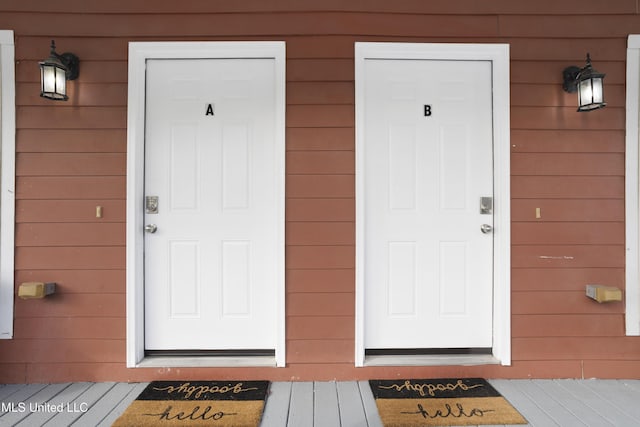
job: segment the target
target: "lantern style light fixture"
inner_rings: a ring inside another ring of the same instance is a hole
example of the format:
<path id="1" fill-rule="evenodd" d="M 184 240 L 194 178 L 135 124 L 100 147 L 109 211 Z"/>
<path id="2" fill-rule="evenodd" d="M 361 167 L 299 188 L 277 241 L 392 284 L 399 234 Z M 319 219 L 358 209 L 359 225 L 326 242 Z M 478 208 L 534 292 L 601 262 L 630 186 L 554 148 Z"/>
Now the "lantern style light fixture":
<path id="1" fill-rule="evenodd" d="M 46 98 L 54 100 L 69 100 L 66 91 L 66 80 L 75 80 L 79 74 L 79 59 L 75 54 L 66 52 L 61 55 L 56 53 L 55 48 L 55 41 L 51 40 L 51 47 L 50 56 L 42 62 L 39 62 L 41 78 L 41 87 L 40 96 Z"/>
<path id="2" fill-rule="evenodd" d="M 605 107 L 603 81 L 605 74 L 598 72 L 592 68 L 590 55 L 587 52 L 586 65 L 582 68 L 572 66 L 568 67 L 563 70 L 563 88 L 566 92 L 571 93 L 578 92 L 578 112 L 585 112 Z"/>

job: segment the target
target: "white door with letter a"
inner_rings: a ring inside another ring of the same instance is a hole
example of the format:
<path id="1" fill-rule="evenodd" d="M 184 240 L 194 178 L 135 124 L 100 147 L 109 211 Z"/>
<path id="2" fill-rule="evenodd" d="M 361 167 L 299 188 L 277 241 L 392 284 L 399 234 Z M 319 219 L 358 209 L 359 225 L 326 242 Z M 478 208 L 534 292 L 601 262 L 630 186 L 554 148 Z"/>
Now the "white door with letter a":
<path id="1" fill-rule="evenodd" d="M 144 337 L 146 350 L 272 350 L 276 347 L 281 274 L 283 231 L 283 200 L 284 174 L 276 127 L 276 80 L 274 58 L 249 58 L 177 59 L 148 59 L 146 65 L 145 169 L 144 180 Z"/>
<path id="2" fill-rule="evenodd" d="M 369 59 L 363 64 L 364 88 L 362 143 L 363 204 L 364 232 L 364 349 L 434 349 L 491 348 L 493 332 L 493 181 L 492 62 L 480 60 Z"/>

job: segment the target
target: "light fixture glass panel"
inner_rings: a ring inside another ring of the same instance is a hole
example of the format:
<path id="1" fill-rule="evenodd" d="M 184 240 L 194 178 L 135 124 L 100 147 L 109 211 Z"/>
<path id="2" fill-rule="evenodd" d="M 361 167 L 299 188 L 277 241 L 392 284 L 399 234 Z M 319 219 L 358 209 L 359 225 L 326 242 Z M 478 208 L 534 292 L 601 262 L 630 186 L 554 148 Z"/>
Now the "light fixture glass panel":
<path id="1" fill-rule="evenodd" d="M 604 101 L 603 96 L 603 82 L 601 78 L 593 78 L 592 81 L 592 86 L 593 102 L 596 103 L 601 103 Z"/>
<path id="2" fill-rule="evenodd" d="M 67 100 L 66 91 L 66 70 L 53 64 L 48 64 L 44 63 L 40 65 L 41 71 L 41 96 L 55 100 Z"/>
<path id="3" fill-rule="evenodd" d="M 592 79 L 588 79 L 582 81 L 578 83 L 579 97 L 579 106 L 581 107 L 592 103 L 593 97 Z"/>

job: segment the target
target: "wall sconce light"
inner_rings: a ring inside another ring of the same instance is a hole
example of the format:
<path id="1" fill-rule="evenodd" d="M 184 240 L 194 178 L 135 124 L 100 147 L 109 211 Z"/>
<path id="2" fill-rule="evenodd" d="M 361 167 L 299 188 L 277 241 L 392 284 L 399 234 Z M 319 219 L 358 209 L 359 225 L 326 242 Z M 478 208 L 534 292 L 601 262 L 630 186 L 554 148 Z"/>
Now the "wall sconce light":
<path id="1" fill-rule="evenodd" d="M 75 80 L 79 74 L 79 59 L 75 54 L 66 52 L 61 55 L 56 53 L 54 40 L 51 40 L 51 47 L 50 56 L 42 62 L 39 62 L 41 78 L 41 89 L 40 96 L 46 98 L 54 100 L 68 100 L 66 93 L 66 80 Z"/>
<path id="2" fill-rule="evenodd" d="M 563 70 L 563 88 L 566 92 L 571 93 L 578 92 L 578 112 L 590 111 L 605 107 L 603 88 L 603 81 L 605 74 L 598 72 L 592 68 L 590 56 L 587 52 L 586 65 L 582 68 L 572 66 L 568 67 Z"/>

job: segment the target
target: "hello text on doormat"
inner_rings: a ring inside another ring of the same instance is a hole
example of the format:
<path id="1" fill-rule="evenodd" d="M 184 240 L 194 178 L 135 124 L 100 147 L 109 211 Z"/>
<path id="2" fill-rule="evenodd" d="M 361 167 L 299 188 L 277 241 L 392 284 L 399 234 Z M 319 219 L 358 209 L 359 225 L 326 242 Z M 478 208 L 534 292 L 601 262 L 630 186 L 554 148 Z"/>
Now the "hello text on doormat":
<path id="1" fill-rule="evenodd" d="M 269 384 L 269 381 L 156 381 L 149 384 L 113 425 L 117 427 L 134 426 L 138 427 L 153 426 L 182 426 L 186 427 L 211 426 L 257 427 L 261 419 Z"/>
<path id="2" fill-rule="evenodd" d="M 437 379 L 372 380 L 370 384 L 380 416 L 385 427 L 404 426 L 427 426 L 513 424 L 527 424 L 526 420 L 486 381 L 480 378 L 457 379 L 453 378 Z"/>

